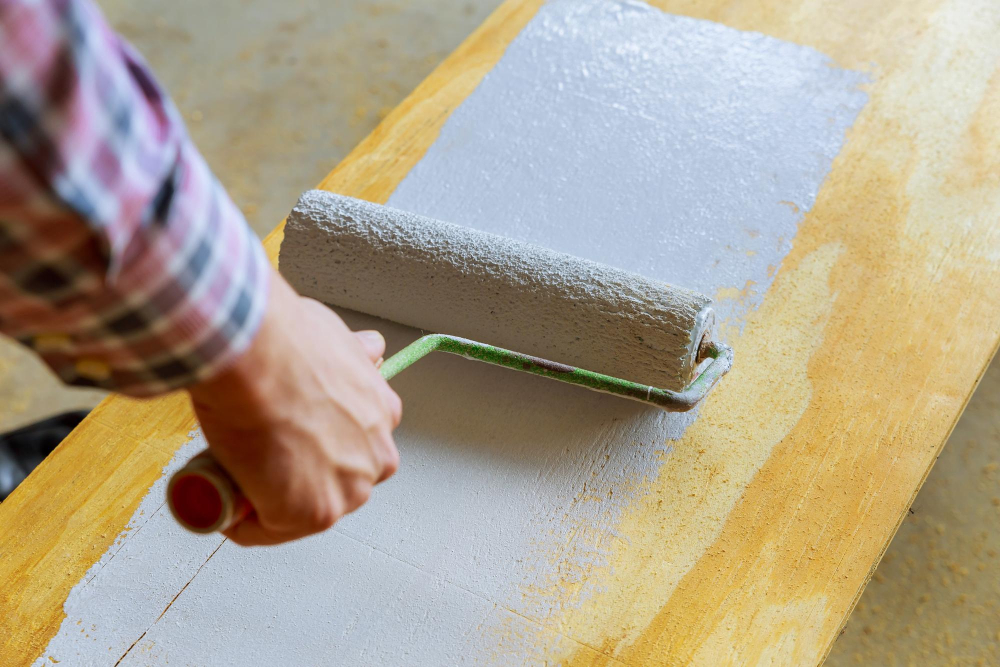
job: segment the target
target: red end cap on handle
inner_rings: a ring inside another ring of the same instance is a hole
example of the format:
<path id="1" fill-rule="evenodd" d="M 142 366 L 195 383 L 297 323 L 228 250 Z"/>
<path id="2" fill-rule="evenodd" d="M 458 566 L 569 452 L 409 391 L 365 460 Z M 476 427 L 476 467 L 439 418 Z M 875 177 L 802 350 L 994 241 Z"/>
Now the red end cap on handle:
<path id="1" fill-rule="evenodd" d="M 217 488 L 211 480 L 197 473 L 180 474 L 173 480 L 169 490 L 169 503 L 174 515 L 182 525 L 197 532 L 214 532 L 222 522 L 224 511 L 223 501 Z"/>
<path id="2" fill-rule="evenodd" d="M 246 518 L 254 509 L 242 494 L 237 484 L 215 460 L 209 451 L 205 450 L 172 475 L 167 490 L 167 499 L 170 510 L 180 524 L 191 531 L 199 533 L 209 533 L 226 530 Z"/>

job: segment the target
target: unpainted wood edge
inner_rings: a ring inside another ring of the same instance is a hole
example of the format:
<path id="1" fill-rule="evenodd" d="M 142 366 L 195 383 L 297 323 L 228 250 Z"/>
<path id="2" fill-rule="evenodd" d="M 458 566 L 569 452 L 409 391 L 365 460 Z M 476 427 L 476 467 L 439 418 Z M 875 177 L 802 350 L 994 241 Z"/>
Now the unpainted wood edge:
<path id="1" fill-rule="evenodd" d="M 822 665 L 828 659 L 833 647 L 848 625 L 850 618 L 883 558 L 887 552 L 907 515 L 945 446 L 950 439 L 952 434 L 989 367 L 1000 350 L 1000 337 L 993 347 L 993 352 L 987 356 L 975 379 L 971 389 L 965 396 L 961 409 L 957 411 L 945 436 L 937 447 L 932 462 L 925 470 L 918 484 L 914 489 L 906 506 L 900 514 L 895 525 L 888 538 L 883 544 L 877 558 L 870 567 L 836 631 L 832 636 L 818 664 Z"/>

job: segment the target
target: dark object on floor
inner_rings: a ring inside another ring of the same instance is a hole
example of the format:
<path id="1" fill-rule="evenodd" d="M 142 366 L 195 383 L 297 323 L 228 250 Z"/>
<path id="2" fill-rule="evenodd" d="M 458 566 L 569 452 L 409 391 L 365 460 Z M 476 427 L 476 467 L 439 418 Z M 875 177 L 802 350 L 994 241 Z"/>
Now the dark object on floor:
<path id="1" fill-rule="evenodd" d="M 0 503 L 4 500 L 17 486 L 83 419 L 89 411 L 81 410 L 60 414 L 1 435 L 0 436 Z"/>

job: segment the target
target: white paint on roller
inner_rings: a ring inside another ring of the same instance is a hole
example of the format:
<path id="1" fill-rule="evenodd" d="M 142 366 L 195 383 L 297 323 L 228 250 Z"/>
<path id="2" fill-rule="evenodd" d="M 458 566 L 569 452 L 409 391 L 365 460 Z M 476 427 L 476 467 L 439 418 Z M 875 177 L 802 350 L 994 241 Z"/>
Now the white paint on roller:
<path id="1" fill-rule="evenodd" d="M 421 329 L 461 336 L 550 360 L 665 389 L 681 391 L 693 380 L 698 345 L 713 319 L 708 297 L 611 267 L 508 238 L 319 190 L 304 193 L 287 220 L 280 256 L 281 272 L 298 292 L 327 303 L 378 316 Z"/>
<path id="2" fill-rule="evenodd" d="M 206 563 L 191 556 L 214 549 L 214 539 L 187 536 L 165 525 L 150 531 L 163 509 L 74 590 L 66 604 L 67 618 L 45 654 L 68 664 L 113 664 L 135 642 L 122 664 L 467 664 L 537 662 L 548 648 L 573 642 L 547 626 L 554 601 L 534 592 L 559 581 L 584 581 L 613 541 L 620 510 L 670 459 L 663 455 L 693 417 L 660 413 L 632 403 L 446 355 L 431 356 L 393 381 L 405 402 L 404 424 L 397 436 L 404 464 L 396 477 L 377 490 L 370 504 L 323 535 L 278 549 L 243 551 L 226 542 Z M 437 141 L 388 202 L 395 207 L 517 238 L 712 295 L 753 282 L 752 299 L 717 304 L 733 325 L 770 285 L 768 266 L 778 266 L 863 101 L 861 74 L 843 71 L 811 49 L 705 22 L 663 14 L 640 4 L 588 0 L 545 4 L 474 93 L 452 114 Z M 417 332 L 361 316 L 350 316 L 351 325 L 380 325 L 397 349 Z M 162 504 L 162 484 L 151 490 L 150 507 Z M 190 583 L 176 599 L 164 601 L 182 580 Z M 498 648 L 496 627 L 506 628 Z"/>

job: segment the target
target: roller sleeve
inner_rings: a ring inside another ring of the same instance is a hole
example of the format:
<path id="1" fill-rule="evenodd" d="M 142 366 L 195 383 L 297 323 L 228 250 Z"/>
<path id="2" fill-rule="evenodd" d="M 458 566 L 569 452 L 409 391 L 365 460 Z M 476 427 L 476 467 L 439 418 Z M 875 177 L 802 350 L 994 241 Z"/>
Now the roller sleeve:
<path id="1" fill-rule="evenodd" d="M 298 292 L 326 303 L 367 313 L 428 331 L 453 334 L 598 372 L 670 390 L 680 390 L 690 382 L 697 366 L 698 349 L 713 323 L 710 299 L 698 293 L 601 264 L 504 237 L 315 189 L 303 194 L 287 220 L 279 258 L 280 271 Z"/>

